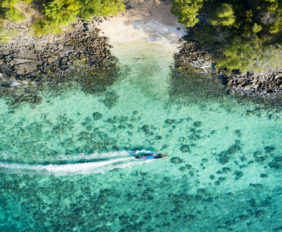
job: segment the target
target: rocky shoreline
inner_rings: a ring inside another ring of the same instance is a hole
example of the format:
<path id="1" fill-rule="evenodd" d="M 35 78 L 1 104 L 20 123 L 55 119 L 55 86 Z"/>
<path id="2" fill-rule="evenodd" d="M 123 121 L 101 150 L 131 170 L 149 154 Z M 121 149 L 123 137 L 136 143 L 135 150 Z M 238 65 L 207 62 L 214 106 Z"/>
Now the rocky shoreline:
<path id="1" fill-rule="evenodd" d="M 255 73 L 248 73 L 244 74 L 238 73 L 234 73 L 227 75 L 216 69 L 212 57 L 212 49 L 205 48 L 198 43 L 194 41 L 188 36 L 184 37 L 178 54 L 175 54 L 175 69 L 182 69 L 188 67 L 189 71 L 193 71 L 197 73 L 207 73 L 212 74 L 213 78 L 221 82 L 225 89 L 228 94 L 237 96 L 250 97 L 269 99 L 282 99 L 282 70 L 276 70 L 267 72 Z"/>
<path id="2" fill-rule="evenodd" d="M 69 88 L 72 83 L 79 84 L 84 92 L 91 93 L 106 91 L 107 86 L 112 85 L 116 79 L 118 71 L 117 64 L 117 60 L 111 53 L 108 38 L 100 35 L 100 30 L 96 26 L 104 19 L 97 17 L 88 22 L 80 20 L 72 24 L 61 34 L 54 36 L 42 36 L 37 38 L 27 35 L 20 35 L 15 37 L 8 43 L 0 43 L 0 97 L 4 96 L 8 99 L 8 103 L 11 105 L 23 102 L 37 103 L 41 103 L 40 91 L 47 86 L 51 91 L 65 86 Z M 228 94 L 236 96 L 275 99 L 273 98 L 282 99 L 282 70 L 278 70 L 266 73 L 248 73 L 246 74 L 234 73 L 230 75 L 223 74 L 220 70 L 215 70 L 212 55 L 212 49 L 203 47 L 198 43 L 194 41 L 189 34 L 184 36 L 179 51 L 174 57 L 176 69 L 201 74 L 209 74 L 223 85 Z"/>
<path id="3" fill-rule="evenodd" d="M 270 97 L 281 96 L 282 92 L 282 70 L 276 71 L 265 73 L 261 73 L 257 74 L 255 73 L 239 74 L 235 74 L 228 76 L 222 74 L 218 74 L 218 78 L 222 80 L 222 83 L 226 86 L 226 90 L 232 95 L 237 93 L 243 96 L 266 96 Z"/>
<path id="4" fill-rule="evenodd" d="M 23 102 L 40 103 L 41 99 L 38 92 L 45 86 L 51 87 L 68 85 L 72 82 L 78 83 L 86 93 L 100 92 L 105 90 L 107 86 L 112 84 L 116 80 L 117 70 L 116 59 L 111 53 L 107 37 L 100 36 L 100 30 L 95 26 L 103 19 L 99 18 L 94 18 L 91 22 L 78 21 L 70 26 L 69 30 L 55 36 L 44 36 L 36 38 L 31 36 L 24 36 L 20 38 L 15 38 L 8 43 L 0 43 L 0 97 L 5 96 L 12 99 L 11 104 Z"/>

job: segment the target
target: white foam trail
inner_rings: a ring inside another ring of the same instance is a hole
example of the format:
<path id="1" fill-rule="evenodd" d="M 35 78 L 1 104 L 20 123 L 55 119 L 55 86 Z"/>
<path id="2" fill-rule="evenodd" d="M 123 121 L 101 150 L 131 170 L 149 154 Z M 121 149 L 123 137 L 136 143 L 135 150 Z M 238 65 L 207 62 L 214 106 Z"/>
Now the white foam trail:
<path id="1" fill-rule="evenodd" d="M 105 161 L 97 162 L 80 163 L 72 164 L 52 165 L 54 164 L 44 165 L 30 164 L 26 164 L 10 163 L 0 162 L 0 167 L 10 169 L 24 170 L 39 171 L 46 171 L 52 173 L 89 173 L 93 171 L 98 171 L 100 172 L 105 170 L 106 169 L 113 169 L 121 167 L 121 165 L 125 165 L 126 166 L 129 161 L 139 161 L 134 158 L 135 157 L 130 157 L 128 158 L 123 158 Z"/>
<path id="2" fill-rule="evenodd" d="M 32 171 L 39 172 L 41 171 L 49 173 L 58 175 L 81 174 L 87 174 L 107 171 L 119 168 L 123 168 L 130 167 L 134 165 L 146 163 L 153 160 L 142 161 L 135 159 L 133 155 L 151 153 L 153 152 L 149 150 L 141 150 L 133 151 L 127 150 L 129 151 L 124 150 L 124 151 L 113 152 L 103 153 L 96 153 L 89 155 L 85 155 L 84 153 L 74 156 L 70 156 L 62 155 L 57 157 L 49 162 L 62 161 L 62 160 L 69 161 L 77 162 L 78 163 L 55 164 L 34 164 L 11 162 L 0 162 L 0 168 L 7 169 L 14 172 L 24 173 L 28 171 Z M 109 160 L 100 160 L 102 159 L 106 159 L 109 158 Z"/>
<path id="3" fill-rule="evenodd" d="M 63 159 L 72 160 L 86 160 L 98 158 L 97 159 L 105 158 L 109 158 L 121 156 L 126 156 L 130 155 L 129 151 L 124 150 L 124 151 L 113 152 L 101 153 L 95 153 L 88 155 L 83 154 L 85 153 L 80 153 L 80 154 L 75 156 L 71 156 L 61 155 L 56 158 L 56 160 L 65 160 Z"/>
<path id="4" fill-rule="evenodd" d="M 131 155 L 146 154 L 152 153 L 154 151 L 142 149 L 144 150 L 137 150 L 133 151 L 129 150 L 125 150 L 116 152 L 98 153 L 94 153 L 89 155 L 85 155 L 84 153 L 80 153 L 79 155 L 74 156 L 60 155 L 56 157 L 57 158 L 51 161 L 54 161 L 66 160 L 71 161 L 85 161 L 89 160 L 93 161 L 95 159 L 112 158 L 116 158 L 114 157 L 120 158 L 127 157 Z"/>
<path id="5" fill-rule="evenodd" d="M 77 155 L 66 155 L 62 154 L 55 157 L 50 157 L 48 161 L 50 163 L 58 161 L 85 161 L 90 160 L 92 161 L 96 159 L 102 159 L 113 158 L 118 157 L 116 158 L 127 157 L 136 153 L 133 151 L 127 150 L 123 150 L 121 151 L 113 152 L 99 153 L 95 153 L 88 155 L 81 153 Z M 22 156 L 6 151 L 2 151 L 0 154 L 0 158 L 2 161 L 17 160 L 22 160 Z M 151 151 L 147 151 L 143 150 L 145 154 L 145 152 L 151 153 L 149 152 Z M 28 162 L 27 160 L 26 163 Z"/>
<path id="6" fill-rule="evenodd" d="M 99 168 L 111 165 L 112 167 L 116 166 L 115 164 L 123 163 L 128 161 L 131 160 L 136 159 L 133 157 L 129 157 L 131 158 L 126 158 L 111 160 L 107 161 L 95 162 L 71 164 L 57 165 L 46 165 L 46 167 L 44 167 L 44 169 L 50 172 L 75 172 L 75 173 L 83 171 L 83 172 L 88 171 L 94 170 Z"/>

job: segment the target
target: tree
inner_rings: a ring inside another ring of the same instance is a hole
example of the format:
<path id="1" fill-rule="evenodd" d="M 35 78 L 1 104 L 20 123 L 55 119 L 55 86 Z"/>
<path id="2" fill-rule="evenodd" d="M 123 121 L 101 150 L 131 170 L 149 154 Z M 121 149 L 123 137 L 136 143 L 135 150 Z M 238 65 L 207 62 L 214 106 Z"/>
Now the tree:
<path id="1" fill-rule="evenodd" d="M 242 72 L 252 71 L 256 71 L 257 67 L 257 61 L 259 60 L 262 53 L 262 45 L 260 41 L 257 36 L 253 36 L 252 38 L 247 38 L 247 39 L 239 37 L 235 37 L 231 42 L 223 51 L 223 56 L 219 59 L 217 61 L 217 65 L 216 63 L 217 68 L 223 69 L 227 69 L 227 73 L 233 70 L 234 69 L 238 69 Z"/>
<path id="2" fill-rule="evenodd" d="M 47 3 L 43 8 L 44 18 L 38 20 L 34 27 L 36 36 L 37 35 L 53 33 L 57 33 L 61 31 L 60 27 L 68 24 L 69 23 L 74 22 L 77 18 L 81 18 L 87 20 L 94 16 L 107 16 L 114 15 L 121 11 L 125 9 L 125 4 L 124 6 L 123 0 L 52 0 Z"/>
<path id="3" fill-rule="evenodd" d="M 183 24 L 188 27 L 192 27 L 196 24 L 197 24 L 199 20 L 197 17 L 199 13 L 199 11 L 202 7 L 205 0 L 173 0 L 171 12 L 177 16 L 178 16 L 179 22 Z"/>
<path id="4" fill-rule="evenodd" d="M 106 17 L 112 15 L 116 15 L 119 11 L 123 11 L 125 9 L 125 5 L 123 0 L 79 0 L 79 1 L 81 5 L 82 6 L 80 10 L 79 17 L 80 17 L 87 20 L 94 16 L 104 16 Z"/>
<path id="5" fill-rule="evenodd" d="M 255 34 L 261 31 L 262 30 L 262 26 L 256 23 L 254 23 L 252 29 L 253 33 L 255 33 Z"/>
<path id="6" fill-rule="evenodd" d="M 3 0 L 1 1 L 0 2 L 0 12 L 3 12 L 2 17 L 6 19 L 8 19 L 14 22 L 20 21 L 22 19 L 26 17 L 19 11 L 19 10 L 15 8 L 15 6 L 18 2 L 18 0 Z"/>
<path id="7" fill-rule="evenodd" d="M 210 24 L 214 26 L 231 26 L 235 23 L 236 17 L 235 17 L 233 8 L 231 4 L 223 3 L 216 9 L 215 13 L 210 20 Z"/>

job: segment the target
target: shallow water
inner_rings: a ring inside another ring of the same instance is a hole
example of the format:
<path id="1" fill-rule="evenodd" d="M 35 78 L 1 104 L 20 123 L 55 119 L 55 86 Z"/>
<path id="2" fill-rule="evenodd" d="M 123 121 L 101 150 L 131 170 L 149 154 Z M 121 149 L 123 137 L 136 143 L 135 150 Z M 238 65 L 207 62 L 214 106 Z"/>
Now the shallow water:
<path id="1" fill-rule="evenodd" d="M 281 112 L 276 109 L 266 108 L 251 102 L 237 100 L 225 94 L 217 84 L 208 79 L 191 74 L 191 80 L 171 79 L 172 51 L 155 44 L 141 43 L 126 45 L 116 53 L 120 60 L 121 73 L 118 81 L 103 94 L 89 96 L 78 89 L 69 91 L 58 97 L 49 96 L 48 92 L 42 93 L 44 101 L 36 107 L 26 104 L 15 110 L 11 110 L 2 98 L 0 102 L 0 231 L 278 231 L 282 230 L 281 213 Z M 157 150 L 169 155 L 169 157 L 149 162 L 143 162 L 130 157 L 127 150 L 138 149 Z M 100 158 L 110 159 L 105 163 L 101 163 Z M 61 161 L 72 161 L 68 164 L 60 164 Z"/>

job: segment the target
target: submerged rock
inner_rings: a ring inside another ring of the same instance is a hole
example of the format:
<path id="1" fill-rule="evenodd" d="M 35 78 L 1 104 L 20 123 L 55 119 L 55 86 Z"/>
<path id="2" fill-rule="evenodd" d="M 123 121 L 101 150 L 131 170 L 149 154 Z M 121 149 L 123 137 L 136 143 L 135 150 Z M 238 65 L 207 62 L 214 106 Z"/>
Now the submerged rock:
<path id="1" fill-rule="evenodd" d="M 175 123 L 177 121 L 174 119 L 166 119 L 165 122 L 165 124 L 171 125 Z"/>
<path id="2" fill-rule="evenodd" d="M 270 153 L 274 151 L 275 149 L 275 147 L 271 146 L 268 146 L 264 147 L 266 153 Z"/>
<path id="3" fill-rule="evenodd" d="M 242 135 L 241 131 L 238 129 L 236 130 L 234 130 L 234 134 L 238 136 L 240 138 Z"/>
<path id="4" fill-rule="evenodd" d="M 234 145 L 231 146 L 227 149 L 229 150 L 222 151 L 219 155 L 219 162 L 223 165 L 229 162 L 230 159 L 232 155 L 242 150 L 241 149 L 241 148 L 239 144 L 240 144 L 239 140 L 236 140 Z"/>
<path id="5" fill-rule="evenodd" d="M 183 163 L 183 160 L 178 157 L 172 157 L 170 160 L 171 163 L 175 164 L 179 164 Z"/>
<path id="6" fill-rule="evenodd" d="M 106 107 L 107 106 L 109 108 L 111 108 L 115 106 L 117 104 L 119 97 L 115 92 L 111 91 L 110 91 L 106 93 L 105 97 L 102 101 Z"/>
<path id="7" fill-rule="evenodd" d="M 202 122 L 200 121 L 196 121 L 192 124 L 196 127 L 200 127 L 202 124 Z"/>
<path id="8" fill-rule="evenodd" d="M 187 152 L 191 152 L 190 147 L 189 145 L 182 145 L 180 149 L 182 151 L 180 152 L 186 153 Z"/>
<path id="9" fill-rule="evenodd" d="M 243 176 L 243 172 L 236 170 L 234 173 L 234 174 L 236 177 L 236 179 L 238 179 L 242 177 Z"/>
<path id="10" fill-rule="evenodd" d="M 102 118 L 102 114 L 98 112 L 95 112 L 91 115 L 93 116 L 93 120 L 98 120 Z"/>

